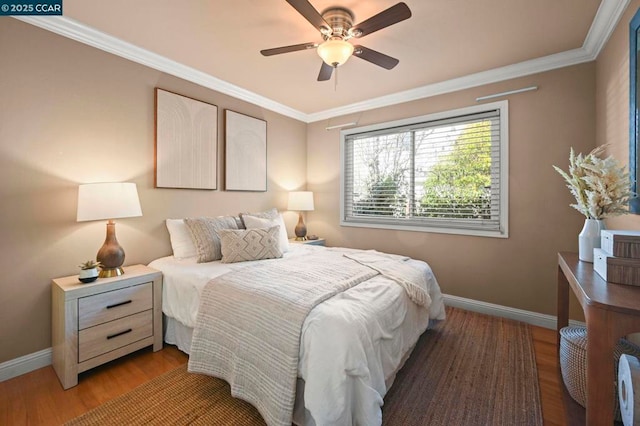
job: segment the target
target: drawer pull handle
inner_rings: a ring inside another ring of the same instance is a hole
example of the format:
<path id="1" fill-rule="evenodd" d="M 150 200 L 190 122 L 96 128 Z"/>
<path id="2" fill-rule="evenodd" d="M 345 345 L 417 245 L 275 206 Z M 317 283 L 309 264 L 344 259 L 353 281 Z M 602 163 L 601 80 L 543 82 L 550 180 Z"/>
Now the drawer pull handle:
<path id="1" fill-rule="evenodd" d="M 108 334 L 107 339 L 111 339 L 128 333 L 132 332 L 132 329 L 130 328 L 128 329 L 115 334 L 109 335 Z"/>
<path id="2" fill-rule="evenodd" d="M 107 306 L 106 309 L 110 309 L 113 308 L 127 304 L 132 303 L 132 300 L 128 300 L 126 301 Z"/>

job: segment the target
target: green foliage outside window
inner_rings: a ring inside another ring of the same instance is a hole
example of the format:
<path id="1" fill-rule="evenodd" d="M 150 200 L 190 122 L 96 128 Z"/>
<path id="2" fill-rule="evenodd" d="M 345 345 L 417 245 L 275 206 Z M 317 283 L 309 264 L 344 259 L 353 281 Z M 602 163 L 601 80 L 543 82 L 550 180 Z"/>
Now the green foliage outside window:
<path id="1" fill-rule="evenodd" d="M 406 149 L 406 134 L 399 134 L 394 137 L 378 138 L 368 140 L 362 154 L 362 164 L 366 164 L 368 171 L 365 191 L 355 202 L 353 212 L 358 215 L 364 215 L 400 217 L 414 216 L 438 218 L 481 219 L 491 219 L 491 121 L 480 121 L 467 125 L 456 139 L 448 153 L 429 169 L 422 187 L 422 198 L 415 200 L 415 209 L 410 209 L 410 190 L 409 179 L 411 166 Z M 421 139 L 415 142 L 419 146 L 426 138 L 427 134 Z"/>
<path id="2" fill-rule="evenodd" d="M 457 139 L 450 154 L 433 167 L 424 183 L 424 195 L 421 200 L 419 215 L 426 217 L 444 217 L 490 219 L 491 194 L 491 123 L 486 121 L 469 124 Z"/>

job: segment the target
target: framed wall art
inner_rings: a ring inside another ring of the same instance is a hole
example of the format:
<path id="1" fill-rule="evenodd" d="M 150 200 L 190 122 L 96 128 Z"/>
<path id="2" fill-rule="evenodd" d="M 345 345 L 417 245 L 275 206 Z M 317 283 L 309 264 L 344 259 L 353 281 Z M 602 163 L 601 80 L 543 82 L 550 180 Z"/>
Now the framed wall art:
<path id="1" fill-rule="evenodd" d="M 630 49 L 629 55 L 630 101 L 629 113 L 630 112 L 629 122 L 630 124 L 629 155 L 629 168 L 631 190 L 632 194 L 637 194 L 640 190 L 640 128 L 638 125 L 640 118 L 639 110 L 640 112 L 640 74 L 637 72 L 640 67 L 638 51 L 640 47 L 640 9 L 637 10 L 629 25 L 630 33 L 629 45 Z M 633 196 L 629 202 L 629 212 L 635 214 L 640 214 L 640 196 Z"/>
<path id="2" fill-rule="evenodd" d="M 155 92 L 156 114 L 155 186 L 159 188 L 211 189 L 217 189 L 217 106 L 157 88 Z"/>
<path id="3" fill-rule="evenodd" d="M 225 110 L 225 189 L 231 191 L 267 191 L 267 125 L 266 121 L 252 117 L 229 110 Z"/>

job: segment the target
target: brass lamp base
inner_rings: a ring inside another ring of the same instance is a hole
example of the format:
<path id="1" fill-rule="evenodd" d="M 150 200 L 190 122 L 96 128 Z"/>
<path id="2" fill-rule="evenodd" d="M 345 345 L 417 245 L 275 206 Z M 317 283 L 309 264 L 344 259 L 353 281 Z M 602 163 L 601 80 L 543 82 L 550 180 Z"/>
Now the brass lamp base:
<path id="1" fill-rule="evenodd" d="M 307 239 L 307 237 L 305 236 L 303 237 L 297 237 L 296 236 L 295 241 L 306 241 Z"/>
<path id="2" fill-rule="evenodd" d="M 99 274 L 99 278 L 107 278 L 119 276 L 123 275 L 124 273 L 123 269 L 120 267 L 115 267 L 117 268 L 101 269 Z"/>

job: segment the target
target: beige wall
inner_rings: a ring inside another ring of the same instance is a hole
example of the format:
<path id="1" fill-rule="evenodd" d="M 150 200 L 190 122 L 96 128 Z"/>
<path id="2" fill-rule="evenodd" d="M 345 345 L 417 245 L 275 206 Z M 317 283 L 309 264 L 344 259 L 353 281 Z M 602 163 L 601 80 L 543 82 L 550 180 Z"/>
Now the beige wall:
<path id="1" fill-rule="evenodd" d="M 596 140 L 598 145 L 608 144 L 608 151 L 621 162 L 628 165 L 629 147 L 629 23 L 640 6 L 640 0 L 633 0 L 620 20 L 613 34 L 597 59 L 596 64 Z M 612 229 L 640 229 L 640 215 L 625 215 L 607 220 L 607 226 Z"/>
<path id="2" fill-rule="evenodd" d="M 570 146 L 579 151 L 590 151 L 595 145 L 595 63 L 589 63 L 505 82 L 365 112 L 359 117 L 359 125 L 366 125 L 476 105 L 475 97 L 535 85 L 540 86 L 538 91 L 509 96 L 509 159 L 510 163 L 509 218 L 510 237 L 506 239 L 346 227 L 339 226 L 339 175 L 340 171 L 339 130 L 325 131 L 326 122 L 315 123 L 308 126 L 308 188 L 316 194 L 316 210 L 309 215 L 308 225 L 309 231 L 326 237 L 329 244 L 378 250 L 403 254 L 427 261 L 432 267 L 444 292 L 448 294 L 548 314 L 555 314 L 556 286 L 556 252 L 563 250 L 577 250 L 577 236 L 584 221 L 578 212 L 570 208 L 571 197 L 561 178 L 552 168 L 553 163 L 567 168 Z M 331 119 L 332 123 L 352 121 L 353 116 Z"/>
<path id="3" fill-rule="evenodd" d="M 126 264 L 147 263 L 155 258 L 170 254 L 169 240 L 163 221 L 169 217 L 228 214 L 271 207 L 286 208 L 287 190 L 303 188 L 306 182 L 306 128 L 305 124 L 36 28 L 7 17 L 0 19 L 0 194 L 0 363 L 50 347 L 50 278 L 76 274 L 78 264 L 95 256 L 104 239 L 106 225 L 102 222 L 75 222 L 78 183 L 102 181 L 131 181 L 137 184 L 144 217 L 118 220 L 117 235 L 126 252 Z M 219 109 L 218 162 L 218 187 L 223 189 L 223 109 L 230 109 L 268 121 L 268 192 L 262 193 L 160 189 L 154 189 L 154 87 L 159 87 L 217 105 Z M 288 212 L 285 216 L 291 235 L 297 216 Z"/>

